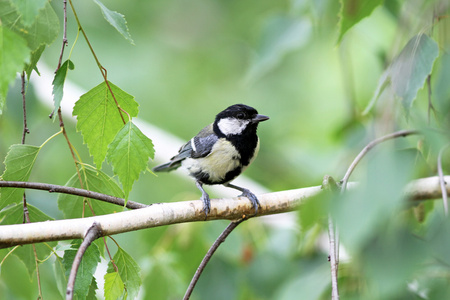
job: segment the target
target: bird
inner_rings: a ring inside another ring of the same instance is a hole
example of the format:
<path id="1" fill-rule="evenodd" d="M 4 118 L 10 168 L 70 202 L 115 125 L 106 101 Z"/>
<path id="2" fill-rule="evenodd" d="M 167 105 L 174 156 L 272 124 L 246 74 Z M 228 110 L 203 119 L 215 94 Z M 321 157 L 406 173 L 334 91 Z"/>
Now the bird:
<path id="1" fill-rule="evenodd" d="M 216 115 L 214 122 L 205 127 L 194 137 L 181 147 L 176 155 L 171 158 L 169 162 L 160 165 L 153 168 L 153 172 L 168 172 L 183 167 L 187 169 L 189 174 L 195 181 L 197 188 L 202 192 L 203 210 L 206 218 L 210 211 L 211 207 L 209 194 L 204 190 L 203 185 L 221 185 L 238 190 L 243 193 L 239 196 L 248 197 L 256 214 L 260 205 L 258 198 L 248 189 L 229 183 L 237 177 L 253 162 L 259 151 L 259 140 L 257 133 L 258 124 L 269 119 L 266 115 L 259 114 L 255 108 L 242 104 L 236 104 L 228 107 Z"/>

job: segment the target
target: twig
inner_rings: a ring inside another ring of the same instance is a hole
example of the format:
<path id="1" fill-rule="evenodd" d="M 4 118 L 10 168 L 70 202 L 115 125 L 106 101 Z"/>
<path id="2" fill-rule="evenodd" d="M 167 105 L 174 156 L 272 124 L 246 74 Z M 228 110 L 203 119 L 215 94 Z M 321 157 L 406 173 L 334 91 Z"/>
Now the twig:
<path id="1" fill-rule="evenodd" d="M 68 43 L 67 34 L 67 0 L 63 0 L 63 10 L 64 14 L 63 31 L 63 37 L 62 46 L 58 63 L 55 73 L 57 72 L 60 67 L 62 63 L 63 53 L 64 55 L 64 50 Z"/>
<path id="2" fill-rule="evenodd" d="M 27 124 L 26 101 L 25 78 L 25 71 L 22 71 L 21 78 L 21 89 L 23 109 L 23 118 L 24 126 L 22 136 L 22 144 L 25 144 L 26 135 L 29 131 Z M 35 244 L 32 244 L 33 252 L 35 263 L 37 281 L 39 293 L 39 298 L 41 299 L 43 298 L 40 277 L 39 266 L 36 248 Z M 23 193 L 23 219 L 24 217 L 23 223 L 31 223 L 31 222 L 27 205 L 26 195 L 27 194 Z"/>
<path id="3" fill-rule="evenodd" d="M 437 160 L 437 167 L 439 179 L 440 187 L 441 187 L 442 195 L 444 206 L 444 211 L 446 216 L 448 216 L 448 201 L 446 188 L 446 184 L 442 168 L 442 156 L 444 152 L 450 145 L 450 144 L 448 144 L 442 148 L 439 152 Z"/>
<path id="4" fill-rule="evenodd" d="M 118 111 L 122 120 L 125 125 L 127 123 L 126 122 L 123 116 L 122 111 L 124 109 L 121 109 L 109 83 L 107 79 L 107 71 L 101 64 L 83 28 L 77 14 L 73 4 L 71 0 L 69 0 L 69 3 L 71 7 L 76 21 L 79 29 L 82 33 L 94 58 L 98 66 L 106 84 L 115 102 L 118 109 Z"/>
<path id="5" fill-rule="evenodd" d="M 183 300 L 188 300 L 192 293 L 194 288 L 207 264 L 210 260 L 212 256 L 218 248 L 225 240 L 232 231 L 241 223 L 248 218 L 242 218 L 238 220 L 231 222 L 215 241 L 206 254 L 196 271 L 193 277 L 183 298 Z"/>
<path id="6" fill-rule="evenodd" d="M 32 245 L 34 258 L 35 262 L 36 274 L 38 287 L 39 293 L 39 299 L 43 299 L 41 285 L 39 267 L 37 253 L 35 244 L 33 243 Z M 24 192 L 23 197 L 23 207 L 24 223 L 31 223 L 30 217 L 29 216 L 29 212 L 27 206 L 26 195 Z"/>
<path id="7" fill-rule="evenodd" d="M 428 124 L 430 124 L 431 120 L 431 112 L 432 110 L 436 118 L 436 111 L 433 105 L 431 95 L 432 97 L 431 80 L 431 74 L 429 74 L 427 78 L 427 82 L 428 98 Z"/>
<path id="8" fill-rule="evenodd" d="M 83 256 L 90 244 L 95 240 L 101 236 L 101 229 L 100 225 L 94 222 L 90 228 L 87 231 L 83 241 L 80 246 L 75 256 L 70 273 L 67 286 L 66 293 L 66 300 L 72 300 L 77 272 L 81 262 Z"/>
<path id="9" fill-rule="evenodd" d="M 84 187 L 82 179 L 79 168 L 77 163 L 77 159 L 74 152 L 73 147 L 70 141 L 66 132 L 62 115 L 61 108 L 60 106 L 58 109 L 58 116 L 60 123 L 59 125 L 61 129 L 66 141 L 72 156 L 72 158 L 74 162 L 77 173 L 78 179 L 79 179 L 80 187 L 84 189 Z"/>
<path id="10" fill-rule="evenodd" d="M 121 206 L 124 206 L 125 200 L 121 198 L 116 197 L 100 193 L 78 188 L 57 185 L 42 183 L 31 182 L 9 181 L 0 181 L 0 187 L 8 187 L 23 188 L 41 190 L 45 190 L 54 193 L 52 192 L 74 195 L 94 199 L 114 204 Z M 147 205 L 129 200 L 126 204 L 126 207 L 130 209 L 138 209 L 148 207 Z"/>
<path id="11" fill-rule="evenodd" d="M 385 141 L 399 137 L 404 137 L 410 135 L 420 133 L 416 130 L 402 130 L 384 136 L 376 139 L 367 144 L 363 149 L 357 156 L 353 161 L 347 171 L 342 180 L 341 194 L 344 194 L 346 190 L 348 181 L 353 171 L 361 160 L 372 148 L 381 143 Z M 338 236 L 337 229 L 333 225 L 333 221 L 330 215 L 329 218 L 329 228 L 330 250 L 330 258 L 332 278 L 332 300 L 338 300 L 339 298 L 337 278 L 339 259 L 338 251 L 339 247 L 339 241 L 335 240 L 335 236 Z"/>
<path id="12" fill-rule="evenodd" d="M 329 250 L 329 257 L 331 272 L 332 294 L 332 300 L 339 300 L 338 283 L 337 279 L 338 277 L 339 255 L 339 246 L 338 231 L 333 221 L 331 214 L 329 214 L 328 219 Z M 337 194 L 339 187 L 335 180 L 331 176 L 327 175 L 323 177 L 322 188 L 323 190 L 328 191 L 332 193 Z"/>
<path id="13" fill-rule="evenodd" d="M 27 125 L 26 105 L 26 100 L 25 81 L 25 71 L 23 71 L 21 75 L 21 92 L 22 96 L 23 114 L 23 125 L 24 123 L 22 138 L 22 144 L 25 144 L 26 133 L 27 134 L 31 133 L 30 132 Z"/>
<path id="14" fill-rule="evenodd" d="M 337 279 L 338 275 L 338 267 L 339 261 L 337 251 L 338 246 L 339 248 L 339 243 L 335 239 L 335 227 L 331 215 L 329 215 L 328 220 L 328 224 L 329 246 L 329 256 L 331 271 L 332 296 L 331 300 L 339 300 L 338 283 Z"/>
<path id="15" fill-rule="evenodd" d="M 419 134 L 419 130 L 401 130 L 396 132 L 395 132 L 376 139 L 372 141 L 363 148 L 363 149 L 357 156 L 353 161 L 347 171 L 343 179 L 342 180 L 341 192 L 343 193 L 346 189 L 349 178 L 356 167 L 357 165 L 361 160 L 372 148 L 381 143 L 387 140 L 389 140 L 395 138 L 409 136 L 407 135 Z"/>

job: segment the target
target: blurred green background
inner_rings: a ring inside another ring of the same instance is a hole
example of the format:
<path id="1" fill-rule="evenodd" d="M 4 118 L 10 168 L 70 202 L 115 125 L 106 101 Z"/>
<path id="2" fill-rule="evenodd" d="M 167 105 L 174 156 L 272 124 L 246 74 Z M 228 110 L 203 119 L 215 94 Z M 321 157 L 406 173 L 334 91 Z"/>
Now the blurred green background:
<path id="1" fill-rule="evenodd" d="M 433 127 L 448 131 L 446 120 L 449 111 L 448 72 L 443 56 L 448 53 L 449 39 L 448 3 L 444 1 L 387 1 L 348 32 L 338 45 L 339 2 L 330 0 L 246 1 L 127 1 L 111 0 L 102 2 L 109 8 L 125 15 L 134 44 L 130 44 L 105 21 L 98 6 L 93 1 L 74 1 L 80 20 L 101 63 L 108 71 L 109 80 L 134 96 L 140 105 L 139 117 L 187 141 L 214 118 L 219 111 L 234 103 L 246 103 L 271 119 L 258 127 L 261 145 L 259 156 L 245 174 L 268 189 L 274 191 L 319 185 L 326 174 L 341 179 L 351 161 L 369 140 L 397 129 Z M 312 218 L 311 224 L 266 222 L 264 218 L 252 219 L 240 226 L 219 249 L 201 279 L 191 299 L 329 299 L 330 289 L 328 254 L 322 218 L 328 208 L 310 206 L 305 210 Z M 358 205 L 352 197 L 349 205 L 334 209 L 337 219 L 355 218 L 342 226 L 348 233 L 353 262 L 341 265 L 341 283 L 343 299 L 422 299 L 420 293 L 423 286 L 439 295 L 449 278 L 448 264 L 441 265 L 434 270 L 442 275 L 427 285 L 427 277 L 417 289 L 407 288 L 416 269 L 405 270 L 412 260 L 434 251 L 405 254 L 400 250 L 416 247 L 410 236 L 390 254 L 407 257 L 393 265 L 399 272 L 385 270 L 393 264 L 390 260 L 381 260 L 376 248 L 364 249 L 377 240 L 406 235 L 404 225 L 385 229 L 380 217 L 386 209 L 399 208 L 390 204 L 351 211 Z M 214 240 L 227 225 L 225 220 L 205 223 L 184 224 L 123 234 L 115 237 L 121 246 L 133 256 L 142 269 L 143 287 L 140 294 L 141 299 L 180 299 L 203 256 Z M 432 84 L 439 117 L 427 121 L 427 90 L 420 91 L 408 118 L 399 101 L 382 96 L 368 115 L 361 115 L 377 88 L 379 79 L 386 67 L 412 37 L 423 30 L 439 42 L 440 56 L 434 66 Z M 413 136 L 389 145 L 387 149 L 414 150 L 410 160 L 400 162 L 396 158 L 373 155 L 369 160 L 379 165 L 363 162 L 353 175 L 355 180 L 385 177 L 385 173 L 396 175 L 369 187 L 367 191 L 387 191 L 367 200 L 376 202 L 401 189 L 401 184 L 413 178 L 436 174 L 435 158 L 440 148 L 449 138 L 434 135 L 425 140 Z M 172 174 L 153 175 L 147 172 L 135 183 L 129 199 L 145 203 L 191 200 L 200 198 L 200 194 L 191 180 Z M 29 181 L 65 184 L 76 171 L 65 141 L 61 135 L 49 143 L 39 156 Z M 10 144 L 21 143 L 22 117 L 20 87 L 17 81 L 9 92 L 6 111 L 0 118 L 0 159 L 4 160 Z M 36 277 L 29 284 L 25 269 L 14 256 L 3 264 L 0 291 L 3 299 L 31 299 L 37 296 Z M 100 83 L 102 78 L 84 39 L 80 36 L 71 57 L 76 69 L 69 72 L 68 79 L 87 91 Z M 28 123 L 31 133 L 27 138 L 27 144 L 39 145 L 59 129 L 58 123 L 47 119 L 51 109 L 40 104 L 29 86 L 27 96 Z M 56 195 L 28 190 L 28 201 L 54 218 L 63 218 L 57 208 Z M 92 161 L 73 120 L 66 119 L 66 128 L 71 141 L 87 163 Z M 45 298 L 56 299 L 60 296 L 54 284 L 51 265 L 42 264 L 41 276 Z M 56 68 L 61 46 L 61 35 L 44 53 L 41 61 L 52 69 Z M 77 29 L 72 12 L 68 8 L 68 53 L 76 37 Z M 442 213 L 441 204 L 428 203 L 425 208 L 437 225 Z M 351 233 L 353 229 L 368 219 L 372 220 L 367 233 Z M 387 271 L 400 280 L 390 285 L 382 281 Z M 418 231 L 423 227 L 407 212 L 400 210 Z M 445 17 L 431 29 L 432 11 Z M 52 5 L 62 21 L 62 2 L 53 1 Z M 448 173 L 450 161 L 446 155 L 444 170 Z"/>

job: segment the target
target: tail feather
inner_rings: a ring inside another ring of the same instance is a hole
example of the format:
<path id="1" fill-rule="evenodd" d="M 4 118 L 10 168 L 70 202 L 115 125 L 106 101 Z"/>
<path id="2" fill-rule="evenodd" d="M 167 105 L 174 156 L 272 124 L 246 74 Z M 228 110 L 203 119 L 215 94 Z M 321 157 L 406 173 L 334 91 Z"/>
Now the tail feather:
<path id="1" fill-rule="evenodd" d="M 172 161 L 155 167 L 152 170 L 155 172 L 169 172 L 178 168 L 181 166 L 181 161 L 174 162 Z"/>

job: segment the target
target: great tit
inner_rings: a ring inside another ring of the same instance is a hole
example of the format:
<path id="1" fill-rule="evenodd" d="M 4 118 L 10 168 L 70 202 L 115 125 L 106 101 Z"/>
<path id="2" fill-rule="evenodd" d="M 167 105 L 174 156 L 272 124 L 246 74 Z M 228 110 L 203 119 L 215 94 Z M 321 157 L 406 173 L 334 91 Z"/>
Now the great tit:
<path id="1" fill-rule="evenodd" d="M 153 168 L 153 171 L 157 172 L 174 170 L 182 166 L 188 170 L 190 176 L 195 179 L 197 188 L 202 192 L 202 199 L 204 206 L 203 210 L 206 216 L 210 211 L 210 199 L 208 194 L 203 188 L 203 184 L 210 185 L 220 184 L 241 191 L 243 196 L 247 197 L 251 202 L 256 214 L 258 210 L 259 202 L 257 198 L 250 190 L 234 185 L 230 183 L 246 169 L 255 158 L 259 150 L 259 139 L 257 135 L 258 123 L 269 119 L 269 117 L 264 115 L 258 114 L 257 110 L 249 106 L 242 104 L 236 104 L 229 107 L 217 114 L 214 122 L 204 128 L 193 138 L 179 149 L 178 154 L 171 158 L 169 162 Z"/>

